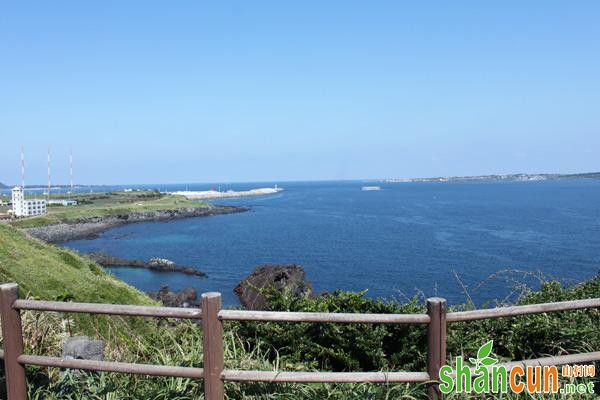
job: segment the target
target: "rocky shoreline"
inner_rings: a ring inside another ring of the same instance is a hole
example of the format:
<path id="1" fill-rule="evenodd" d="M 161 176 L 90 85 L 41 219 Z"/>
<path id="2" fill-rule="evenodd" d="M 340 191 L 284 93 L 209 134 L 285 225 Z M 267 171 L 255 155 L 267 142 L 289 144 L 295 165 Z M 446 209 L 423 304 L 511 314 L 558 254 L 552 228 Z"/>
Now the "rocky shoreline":
<path id="1" fill-rule="evenodd" d="M 268 295 L 263 290 L 287 291 L 293 297 L 315 296 L 312 284 L 308 281 L 303 267 L 296 264 L 289 264 L 285 265 L 259 265 L 246 277 L 240 281 L 233 291 L 238 296 L 242 309 L 253 310 L 269 310 Z M 198 307 L 200 303 L 197 297 L 196 288 L 188 287 L 172 292 L 168 286 L 162 285 L 157 292 L 146 292 L 150 297 L 168 307 Z"/>
<path id="2" fill-rule="evenodd" d="M 248 211 L 249 209 L 231 206 L 208 205 L 204 207 L 189 207 L 172 210 L 161 210 L 85 218 L 46 226 L 22 229 L 26 234 L 50 243 L 58 243 L 71 240 L 84 239 L 92 239 L 97 237 L 105 231 L 125 224 L 141 222 L 162 221 L 166 221 L 187 218 L 236 213 Z"/>
<path id="3" fill-rule="evenodd" d="M 104 267 L 125 267 L 142 268 L 162 272 L 176 272 L 194 276 L 205 277 L 206 273 L 187 266 L 181 266 L 169 260 L 160 258 L 153 258 L 148 261 L 138 260 L 130 260 L 117 257 L 101 252 L 93 252 L 86 254 L 88 257 L 98 264 Z"/>

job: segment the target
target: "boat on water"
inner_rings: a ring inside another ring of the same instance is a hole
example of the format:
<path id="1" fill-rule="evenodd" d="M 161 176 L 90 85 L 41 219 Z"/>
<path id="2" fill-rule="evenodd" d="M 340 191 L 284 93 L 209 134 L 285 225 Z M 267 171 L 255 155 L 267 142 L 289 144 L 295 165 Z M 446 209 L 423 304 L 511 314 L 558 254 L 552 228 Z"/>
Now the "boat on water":
<path id="1" fill-rule="evenodd" d="M 363 191 L 376 191 L 381 190 L 381 187 L 379 186 L 364 186 L 360 189 Z"/>

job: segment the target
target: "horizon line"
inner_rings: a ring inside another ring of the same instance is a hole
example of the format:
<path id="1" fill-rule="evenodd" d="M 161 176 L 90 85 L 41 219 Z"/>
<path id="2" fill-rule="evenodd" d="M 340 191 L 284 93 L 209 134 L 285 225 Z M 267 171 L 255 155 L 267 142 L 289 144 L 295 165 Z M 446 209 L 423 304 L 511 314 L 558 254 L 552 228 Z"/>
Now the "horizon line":
<path id="1" fill-rule="evenodd" d="M 501 173 L 490 173 L 474 175 L 446 175 L 402 178 L 398 177 L 359 178 L 329 179 L 296 179 L 274 180 L 258 180 L 236 181 L 178 182 L 164 182 L 110 183 L 93 183 L 79 184 L 75 183 L 74 186 L 79 187 L 108 186 L 145 185 L 170 185 L 225 184 L 230 185 L 237 184 L 291 182 L 289 183 L 314 182 L 329 182 L 352 181 L 372 181 L 395 180 L 435 179 L 446 178 L 463 178 L 522 175 L 533 176 L 565 176 L 595 174 L 600 174 L 600 171 L 589 171 L 587 172 L 563 173 L 556 172 L 550 173 L 546 172 L 528 173 L 523 172 Z M 32 184 L 24 186 L 27 188 L 47 188 L 47 184 Z M 58 184 L 53 187 L 66 187 L 71 185 L 70 184 Z M 4 184 L 8 187 L 14 187 L 20 185 Z"/>

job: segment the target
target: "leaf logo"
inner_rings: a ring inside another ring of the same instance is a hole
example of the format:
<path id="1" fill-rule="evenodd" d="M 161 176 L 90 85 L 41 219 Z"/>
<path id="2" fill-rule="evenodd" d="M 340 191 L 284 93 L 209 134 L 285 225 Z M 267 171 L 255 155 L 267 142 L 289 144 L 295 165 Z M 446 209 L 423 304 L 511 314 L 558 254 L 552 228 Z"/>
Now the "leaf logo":
<path id="1" fill-rule="evenodd" d="M 481 365 L 486 366 L 490 366 L 497 363 L 498 360 L 490 356 L 492 350 L 493 344 L 493 340 L 491 340 L 486 343 L 480 347 L 477 353 L 477 359 L 469 358 L 469 361 L 474 364 L 476 369 L 480 367 Z"/>

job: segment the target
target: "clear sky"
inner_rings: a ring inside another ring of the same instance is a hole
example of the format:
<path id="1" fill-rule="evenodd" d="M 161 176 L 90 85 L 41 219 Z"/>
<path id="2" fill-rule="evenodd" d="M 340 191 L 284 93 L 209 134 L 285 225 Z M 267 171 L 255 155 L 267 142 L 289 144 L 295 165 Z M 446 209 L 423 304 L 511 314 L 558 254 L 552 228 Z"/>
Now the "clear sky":
<path id="1" fill-rule="evenodd" d="M 28 183 L 45 183 L 47 145 L 52 147 L 55 183 L 68 182 L 68 151 L 73 148 L 76 183 L 143 183 L 336 179 L 462 175 L 514 172 L 575 172 L 600 170 L 600 1 L 362 1 L 250 1 L 143 1 L 5 1 L 0 9 L 0 182 L 19 183 L 19 147 L 25 146 Z"/>

